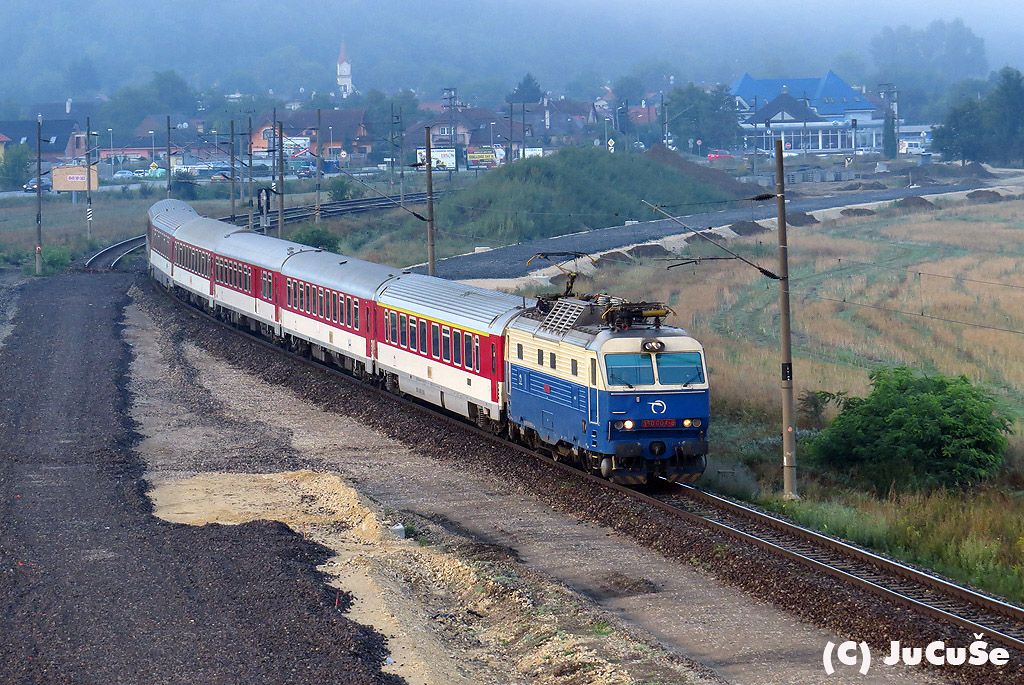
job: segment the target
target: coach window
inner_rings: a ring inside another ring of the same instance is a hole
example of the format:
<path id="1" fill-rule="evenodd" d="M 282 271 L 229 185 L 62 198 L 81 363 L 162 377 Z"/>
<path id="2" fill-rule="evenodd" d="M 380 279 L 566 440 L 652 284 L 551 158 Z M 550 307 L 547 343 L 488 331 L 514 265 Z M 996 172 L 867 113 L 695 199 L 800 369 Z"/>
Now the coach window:
<path id="1" fill-rule="evenodd" d="M 524 351 L 522 343 L 518 343 L 517 346 L 517 358 L 521 360 L 525 359 L 524 358 Z"/>
<path id="2" fill-rule="evenodd" d="M 451 330 L 447 327 L 442 327 L 442 360 L 448 362 L 451 358 Z"/>
<path id="3" fill-rule="evenodd" d="M 462 333 L 459 331 L 453 331 L 453 363 L 458 366 L 461 366 L 462 362 Z"/>
<path id="4" fill-rule="evenodd" d="M 392 343 L 398 345 L 397 324 L 397 313 L 392 311 L 389 315 L 390 327 L 390 334 Z"/>
<path id="5" fill-rule="evenodd" d="M 436 359 L 440 357 L 440 326 L 436 323 L 431 323 L 431 355 Z"/>
<path id="6" fill-rule="evenodd" d="M 252 289 L 251 273 L 251 267 L 247 266 L 244 269 L 244 288 L 247 293 L 251 293 Z"/>
<path id="7" fill-rule="evenodd" d="M 321 287 L 318 291 L 318 316 L 323 319 L 325 315 L 324 293 Z"/>
<path id="8" fill-rule="evenodd" d="M 570 364 L 571 368 L 571 375 L 576 376 L 578 375 L 578 363 L 576 359 L 572 359 Z"/>
<path id="9" fill-rule="evenodd" d="M 427 352 L 427 322 L 421 319 L 419 322 L 419 352 L 425 355 Z"/>
<path id="10" fill-rule="evenodd" d="M 407 317 L 404 313 L 399 316 L 399 332 L 400 344 L 403 348 L 408 346 L 408 322 Z"/>
<path id="11" fill-rule="evenodd" d="M 474 336 L 474 366 L 476 371 L 479 372 L 480 370 L 480 341 L 479 336 Z"/>
<path id="12" fill-rule="evenodd" d="M 305 311 L 305 286 L 301 283 L 297 283 L 298 298 L 297 303 L 297 307 L 299 311 Z"/>
<path id="13" fill-rule="evenodd" d="M 410 350 L 415 352 L 417 349 L 417 319 L 414 317 L 409 317 L 408 332 L 409 339 L 408 340 Z"/>
<path id="14" fill-rule="evenodd" d="M 544 352 L 542 349 L 538 348 L 537 357 L 537 362 L 539 366 L 543 366 L 544 364 Z"/>
<path id="15" fill-rule="evenodd" d="M 336 323 L 338 322 L 339 310 L 339 297 L 337 293 L 332 293 L 331 300 L 331 320 Z"/>
<path id="16" fill-rule="evenodd" d="M 286 279 L 286 305 L 290 308 L 292 305 L 292 285 L 290 279 Z"/>
<path id="17" fill-rule="evenodd" d="M 557 368 L 556 361 L 556 356 L 554 352 L 550 352 L 552 353 L 549 353 L 549 365 L 551 369 L 555 369 Z"/>
<path id="18" fill-rule="evenodd" d="M 305 288 L 305 306 L 306 304 L 305 311 L 312 314 L 316 303 L 313 300 L 315 290 L 311 285 L 306 285 Z"/>
<path id="19" fill-rule="evenodd" d="M 347 311 L 345 319 L 345 323 L 349 326 L 353 326 L 353 302 L 352 298 L 346 296 L 346 307 Z"/>
<path id="20" fill-rule="evenodd" d="M 357 298 L 353 302 L 353 315 L 352 326 L 355 330 L 359 331 L 359 302 Z"/>
<path id="21" fill-rule="evenodd" d="M 497 357 L 496 344 L 492 343 L 491 346 L 491 371 L 492 375 L 497 373 Z"/>
<path id="22" fill-rule="evenodd" d="M 473 358 L 472 335 L 467 332 L 464 336 L 464 363 L 467 369 L 472 370 L 473 367 L 472 356 Z"/>

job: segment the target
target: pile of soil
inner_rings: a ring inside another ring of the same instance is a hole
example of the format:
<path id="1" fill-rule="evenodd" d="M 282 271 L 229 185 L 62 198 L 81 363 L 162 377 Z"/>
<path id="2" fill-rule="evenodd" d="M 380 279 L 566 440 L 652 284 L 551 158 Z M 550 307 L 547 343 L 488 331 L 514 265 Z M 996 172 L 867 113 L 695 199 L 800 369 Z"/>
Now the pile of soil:
<path id="1" fill-rule="evenodd" d="M 999 193 L 989 190 L 976 190 L 967 194 L 966 197 L 969 202 L 979 204 L 986 203 L 999 202 L 1004 199 Z"/>
<path id="2" fill-rule="evenodd" d="M 598 268 L 603 268 L 607 266 L 620 266 L 633 263 L 633 261 L 626 253 L 619 251 L 613 251 L 603 255 L 596 260 L 595 266 Z"/>
<path id="3" fill-rule="evenodd" d="M 876 214 L 876 212 L 872 210 L 864 208 L 846 208 L 840 211 L 841 216 L 852 217 L 861 217 L 872 216 Z"/>
<path id="4" fill-rule="evenodd" d="M 740 236 L 748 236 L 768 232 L 768 229 L 754 221 L 742 221 L 731 224 L 728 228 Z"/>
<path id="5" fill-rule="evenodd" d="M 737 198 L 751 195 L 751 187 L 737 181 L 730 175 L 722 171 L 692 163 L 661 145 L 655 145 L 646 153 L 650 159 L 674 168 L 695 179 L 701 183 L 713 187 Z"/>
<path id="6" fill-rule="evenodd" d="M 672 253 L 659 244 L 651 244 L 637 246 L 627 251 L 627 254 L 635 258 L 663 257 L 671 255 Z"/>
<path id="7" fill-rule="evenodd" d="M 799 227 L 813 225 L 820 223 L 816 218 L 809 214 L 805 213 L 794 213 L 792 214 L 787 214 L 786 219 L 786 223 L 790 226 Z"/>
<path id="8" fill-rule="evenodd" d="M 931 202 L 921 197 L 915 196 L 908 196 L 895 202 L 893 206 L 898 209 L 906 211 L 925 211 L 935 209 L 936 206 Z"/>
<path id="9" fill-rule="evenodd" d="M 963 167 L 964 175 L 971 176 L 977 178 L 995 178 L 996 176 L 983 167 L 984 166 L 978 162 L 972 162 Z"/>
<path id="10" fill-rule="evenodd" d="M 888 187 L 886 185 L 878 181 L 862 182 L 860 188 L 860 189 L 865 190 L 884 190 Z"/>
<path id="11" fill-rule="evenodd" d="M 860 190 L 863 188 L 863 184 L 858 181 L 845 185 L 836 189 L 842 191 L 851 191 Z"/>

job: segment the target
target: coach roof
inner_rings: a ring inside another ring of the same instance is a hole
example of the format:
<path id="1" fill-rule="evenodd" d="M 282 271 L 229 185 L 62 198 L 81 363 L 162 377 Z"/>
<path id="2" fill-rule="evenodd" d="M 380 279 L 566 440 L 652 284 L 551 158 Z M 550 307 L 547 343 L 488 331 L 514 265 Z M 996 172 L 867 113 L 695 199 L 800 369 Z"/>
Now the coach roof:
<path id="1" fill-rule="evenodd" d="M 386 283 L 378 294 L 378 301 L 382 305 L 410 311 L 430 318 L 463 327 L 494 334 L 502 332 L 506 323 L 524 310 L 524 306 L 531 307 L 536 303 L 533 299 L 481 288 L 443 279 L 417 274 L 404 273 L 397 278 Z"/>
<path id="2" fill-rule="evenodd" d="M 366 299 L 373 299 L 377 291 L 382 284 L 399 273 L 397 269 L 347 256 L 308 247 L 302 246 L 285 259 L 280 272 L 285 276 L 299 279 Z"/>
<path id="3" fill-rule="evenodd" d="M 184 224 L 199 218 L 198 213 L 189 205 L 179 200 L 165 199 L 157 202 L 151 206 L 148 213 L 152 224 L 158 228 L 172 235 Z"/>

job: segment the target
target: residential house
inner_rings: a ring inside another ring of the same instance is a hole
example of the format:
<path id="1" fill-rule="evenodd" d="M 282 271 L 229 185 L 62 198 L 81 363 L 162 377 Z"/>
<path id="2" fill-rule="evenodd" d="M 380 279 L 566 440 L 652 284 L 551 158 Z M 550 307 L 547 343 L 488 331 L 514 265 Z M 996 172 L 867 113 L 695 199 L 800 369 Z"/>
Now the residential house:
<path id="1" fill-rule="evenodd" d="M 52 120 L 44 119 L 42 123 L 41 142 L 40 147 L 41 157 L 44 161 L 52 163 L 68 161 L 84 155 L 84 138 L 76 135 L 78 128 L 74 121 L 66 119 Z M 8 145 L 25 144 L 35 151 L 37 140 L 37 120 L 0 121 L 0 133 L 9 139 Z"/>
<path id="2" fill-rule="evenodd" d="M 278 112 L 279 119 L 283 126 L 285 153 L 292 157 L 312 155 L 318 148 L 325 159 L 348 158 L 353 165 L 361 163 L 373 152 L 374 142 L 367 127 L 365 109 L 321 110 L 320 132 L 317 136 L 317 110 L 305 110 Z M 259 118 L 259 125 L 254 127 L 251 140 L 254 153 L 262 155 L 274 147 L 273 116 L 268 113 Z"/>

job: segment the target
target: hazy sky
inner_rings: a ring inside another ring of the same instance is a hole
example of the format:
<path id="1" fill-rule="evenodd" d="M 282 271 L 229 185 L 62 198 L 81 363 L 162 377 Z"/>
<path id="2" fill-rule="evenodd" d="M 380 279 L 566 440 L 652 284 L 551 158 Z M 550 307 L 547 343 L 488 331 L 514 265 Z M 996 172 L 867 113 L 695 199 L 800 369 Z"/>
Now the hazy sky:
<path id="1" fill-rule="evenodd" d="M 812 3 L 789 0 L 704 1 L 640 0 L 628 3 L 604 3 L 591 0 L 304 0 L 300 2 L 253 0 L 6 0 L 6 16 L 18 18 L 17 26 L 8 22 L 0 50 L 9 77 L 0 81 L 0 98 L 57 97 L 69 89 L 65 73 L 69 64 L 86 57 L 95 66 L 104 92 L 126 82 L 146 80 L 154 70 L 175 69 L 195 86 L 276 87 L 278 91 L 300 86 L 310 89 L 330 87 L 339 41 L 347 41 L 357 87 L 391 90 L 406 86 L 431 91 L 441 85 L 455 85 L 471 93 L 507 88 L 526 71 L 534 72 L 544 88 L 558 91 L 580 74 L 612 80 L 640 66 L 675 71 L 679 79 L 728 83 L 746 71 L 759 76 L 815 75 L 832 66 L 838 71 L 871 71 L 870 40 L 882 27 L 907 24 L 921 29 L 933 20 L 960 18 L 985 41 L 991 69 L 1008 64 L 1024 68 L 1024 43 L 1018 34 L 1024 22 L 1024 3 L 1004 1 L 900 0 Z"/>

